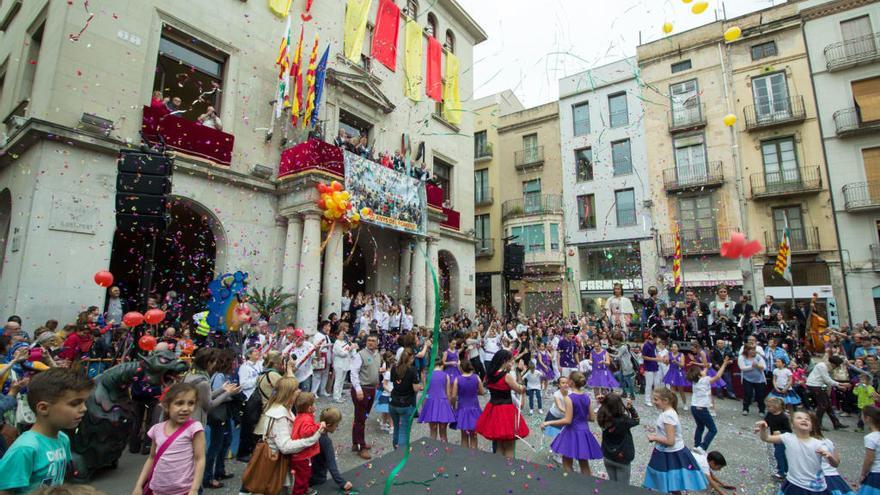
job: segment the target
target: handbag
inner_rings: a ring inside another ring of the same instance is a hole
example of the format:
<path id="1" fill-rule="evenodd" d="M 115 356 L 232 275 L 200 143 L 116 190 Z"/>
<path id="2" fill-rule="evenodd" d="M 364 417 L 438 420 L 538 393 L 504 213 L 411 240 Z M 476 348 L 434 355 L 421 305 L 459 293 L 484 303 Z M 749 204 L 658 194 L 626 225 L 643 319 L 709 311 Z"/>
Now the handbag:
<path id="1" fill-rule="evenodd" d="M 143 495 L 150 495 L 153 493 L 149 486 L 159 460 L 161 457 L 174 441 L 191 425 L 196 421 L 194 419 L 190 418 L 166 439 L 157 450 L 153 462 L 153 464 L 149 473 L 142 486 L 142 491 Z"/>
<path id="2" fill-rule="evenodd" d="M 257 444 L 251 457 L 242 475 L 242 483 L 243 491 L 272 495 L 279 493 L 283 487 L 289 469 L 289 457 L 269 448 L 265 435 L 262 440 Z M 267 428 L 267 434 L 271 432 L 275 419 L 271 419 Z"/>

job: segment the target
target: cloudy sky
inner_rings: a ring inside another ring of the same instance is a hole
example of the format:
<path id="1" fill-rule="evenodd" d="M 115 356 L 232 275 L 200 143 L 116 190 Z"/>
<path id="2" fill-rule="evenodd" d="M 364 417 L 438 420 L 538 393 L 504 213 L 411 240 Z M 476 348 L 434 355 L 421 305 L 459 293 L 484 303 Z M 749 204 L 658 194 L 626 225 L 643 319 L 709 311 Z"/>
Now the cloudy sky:
<path id="1" fill-rule="evenodd" d="M 672 22 L 677 33 L 724 17 L 724 8 L 728 18 L 781 3 L 785 0 L 709 0 L 709 9 L 701 15 L 694 15 L 682 0 L 459 0 L 462 5 L 488 33 L 489 40 L 476 47 L 474 56 L 475 96 L 480 97 L 511 88 L 527 108 L 557 99 L 559 78 L 635 54 L 635 50 L 640 41 L 647 42 L 661 38 L 663 22 Z"/>

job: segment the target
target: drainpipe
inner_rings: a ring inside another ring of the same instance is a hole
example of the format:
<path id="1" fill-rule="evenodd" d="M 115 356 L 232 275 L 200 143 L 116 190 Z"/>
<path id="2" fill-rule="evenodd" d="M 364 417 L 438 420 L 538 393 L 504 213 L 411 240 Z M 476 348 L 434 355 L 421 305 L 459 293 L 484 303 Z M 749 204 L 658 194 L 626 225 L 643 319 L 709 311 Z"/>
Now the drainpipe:
<path id="1" fill-rule="evenodd" d="M 748 223 L 748 218 L 746 210 L 746 202 L 743 189 L 743 183 L 742 170 L 739 152 L 739 141 L 735 126 L 729 127 L 731 147 L 731 152 L 734 162 L 737 203 L 744 232 L 747 236 L 749 232 Z M 722 89 L 725 102 L 728 114 L 734 113 L 729 91 L 730 85 L 725 58 L 723 43 L 719 41 L 717 45 L 723 80 Z M 751 290 L 753 300 L 758 300 L 758 295 L 756 290 L 755 275 L 750 259 L 740 258 L 740 267 L 741 271 L 751 273 Z"/>
<path id="2" fill-rule="evenodd" d="M 819 110 L 813 70 L 808 40 L 805 31 L 805 26 L 802 20 L 801 33 L 803 37 L 807 58 L 810 82 L 813 95 L 813 101 L 816 112 L 817 120 L 820 133 L 820 139 L 822 147 L 822 154 L 825 166 L 825 175 L 828 179 L 828 186 L 833 219 L 835 236 L 837 244 L 837 249 L 843 282 L 844 298 L 846 305 L 847 324 L 853 325 L 847 279 L 847 274 L 843 254 L 840 232 L 838 226 L 837 211 L 828 168 L 828 160 L 827 151 L 825 143 L 825 136 L 821 121 L 819 117 Z"/>

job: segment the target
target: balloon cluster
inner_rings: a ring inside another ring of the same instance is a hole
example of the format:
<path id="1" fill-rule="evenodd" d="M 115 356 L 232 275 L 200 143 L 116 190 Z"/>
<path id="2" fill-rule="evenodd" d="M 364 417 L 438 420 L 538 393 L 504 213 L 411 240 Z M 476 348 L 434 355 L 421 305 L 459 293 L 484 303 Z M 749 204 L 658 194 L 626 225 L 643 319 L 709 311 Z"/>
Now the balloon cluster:
<path id="1" fill-rule="evenodd" d="M 747 241 L 743 233 L 737 232 L 731 233 L 731 238 L 729 242 L 722 243 L 720 253 L 722 257 L 730 259 L 749 258 L 759 253 L 764 248 L 758 240 Z"/>
<path id="2" fill-rule="evenodd" d="M 355 228 L 359 226 L 362 216 L 368 216 L 372 213 L 369 208 L 362 208 L 360 212 L 354 211 L 352 206 L 350 193 L 344 189 L 343 185 L 337 181 L 332 181 L 329 185 L 325 183 L 321 182 L 315 185 L 321 197 L 315 202 L 318 208 L 322 210 L 322 231 L 328 231 L 337 222 L 350 228 Z"/>

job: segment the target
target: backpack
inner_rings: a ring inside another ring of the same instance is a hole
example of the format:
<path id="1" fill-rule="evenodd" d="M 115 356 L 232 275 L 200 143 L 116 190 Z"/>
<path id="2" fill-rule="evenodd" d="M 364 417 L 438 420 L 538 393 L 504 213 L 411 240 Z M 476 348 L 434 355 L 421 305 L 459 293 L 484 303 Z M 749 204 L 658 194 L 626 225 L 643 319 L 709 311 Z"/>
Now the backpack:
<path id="1" fill-rule="evenodd" d="M 245 403 L 241 418 L 243 424 L 256 425 L 262 415 L 264 404 L 269 398 L 264 395 L 260 387 L 261 382 L 264 378 L 269 381 L 268 375 L 269 371 L 260 372 L 260 377 L 258 378 L 256 387 L 254 391 Z M 270 379 L 269 384 L 273 385 Z"/>

